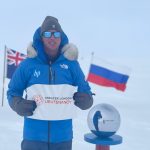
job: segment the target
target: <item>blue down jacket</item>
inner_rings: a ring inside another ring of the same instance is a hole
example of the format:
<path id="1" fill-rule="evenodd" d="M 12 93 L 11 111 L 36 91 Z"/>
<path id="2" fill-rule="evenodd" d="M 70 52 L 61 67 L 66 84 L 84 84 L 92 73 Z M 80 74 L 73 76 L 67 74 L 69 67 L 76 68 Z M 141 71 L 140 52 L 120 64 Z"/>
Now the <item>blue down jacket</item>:
<path id="1" fill-rule="evenodd" d="M 36 30 L 36 31 L 33 38 L 33 46 L 36 50 L 38 55 L 34 58 L 28 58 L 23 61 L 19 66 L 15 72 L 9 84 L 7 93 L 9 104 L 11 104 L 12 97 L 14 96 L 18 96 L 22 97 L 25 90 L 27 88 L 35 84 L 68 84 L 73 86 L 77 86 L 77 88 L 79 92 L 90 93 L 90 88 L 88 84 L 85 80 L 84 74 L 83 73 L 77 61 L 71 61 L 67 59 L 61 54 L 55 62 L 51 64 L 49 64 L 47 57 L 43 49 L 43 46 L 40 35 L 40 28 Z M 43 141 L 48 142 L 55 143 L 72 140 L 73 136 L 72 127 L 72 119 L 53 121 L 46 121 L 33 119 L 25 117 L 24 120 L 24 126 L 23 139 L 27 140 L 38 141 Z M 60 50 L 64 45 L 68 43 L 68 39 L 66 35 L 63 32 L 61 39 Z M 39 77 L 37 79 L 34 75 L 35 71 L 40 71 L 41 73 Z M 64 69 L 59 66 L 62 64 L 68 65 L 68 69 Z"/>

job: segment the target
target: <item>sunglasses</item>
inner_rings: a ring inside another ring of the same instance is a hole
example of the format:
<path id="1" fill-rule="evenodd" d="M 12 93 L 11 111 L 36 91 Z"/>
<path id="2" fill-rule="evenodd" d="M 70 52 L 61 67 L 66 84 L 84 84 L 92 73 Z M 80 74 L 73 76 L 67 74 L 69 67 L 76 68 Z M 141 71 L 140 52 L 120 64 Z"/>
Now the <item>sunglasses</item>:
<path id="1" fill-rule="evenodd" d="M 48 31 L 46 32 L 45 32 L 41 35 L 45 38 L 51 38 L 52 36 L 52 35 L 56 38 L 60 38 L 61 37 L 61 33 L 59 32 L 52 32 Z"/>

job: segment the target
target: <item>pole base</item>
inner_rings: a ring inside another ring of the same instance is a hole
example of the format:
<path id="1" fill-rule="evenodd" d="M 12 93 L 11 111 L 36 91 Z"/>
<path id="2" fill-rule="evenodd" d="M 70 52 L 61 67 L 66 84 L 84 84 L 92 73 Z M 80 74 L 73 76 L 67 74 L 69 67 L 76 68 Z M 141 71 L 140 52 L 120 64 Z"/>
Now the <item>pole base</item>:
<path id="1" fill-rule="evenodd" d="M 110 146 L 108 146 L 96 145 L 96 150 L 110 150 Z"/>

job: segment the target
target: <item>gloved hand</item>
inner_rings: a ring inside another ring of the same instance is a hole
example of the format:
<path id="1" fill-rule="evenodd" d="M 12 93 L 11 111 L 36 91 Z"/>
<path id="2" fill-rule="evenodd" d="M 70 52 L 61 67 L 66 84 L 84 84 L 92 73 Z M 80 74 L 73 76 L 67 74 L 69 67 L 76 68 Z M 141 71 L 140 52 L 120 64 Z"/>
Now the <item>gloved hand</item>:
<path id="1" fill-rule="evenodd" d="M 76 92 L 76 94 L 75 92 L 73 98 L 75 102 L 74 103 L 76 106 L 83 110 L 85 110 L 91 107 L 93 103 L 93 99 L 92 95 L 80 92 Z"/>
<path id="2" fill-rule="evenodd" d="M 35 110 L 37 106 L 35 101 L 31 100 L 26 100 L 21 97 L 13 97 L 11 104 L 10 103 L 11 108 L 21 116 L 32 116 L 33 115 L 33 111 Z"/>

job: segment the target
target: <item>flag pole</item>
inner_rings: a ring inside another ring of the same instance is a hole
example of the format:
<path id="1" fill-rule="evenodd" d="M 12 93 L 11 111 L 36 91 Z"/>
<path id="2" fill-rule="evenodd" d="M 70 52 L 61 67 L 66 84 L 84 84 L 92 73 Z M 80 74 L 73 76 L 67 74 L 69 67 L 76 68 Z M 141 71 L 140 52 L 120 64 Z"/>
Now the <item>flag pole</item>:
<path id="1" fill-rule="evenodd" d="M 94 52 L 92 50 L 91 57 L 91 61 L 90 66 L 93 62 L 94 56 Z M 92 93 L 92 95 L 97 95 L 94 93 Z M 90 69 L 89 67 L 89 71 L 90 73 Z M 88 78 L 87 77 L 87 79 L 88 79 Z"/>
<path id="2" fill-rule="evenodd" d="M 91 55 L 90 65 L 88 73 L 90 72 L 90 68 L 94 58 L 94 52 L 92 52 Z M 88 78 L 89 77 L 87 77 L 86 82 Z"/>
<path id="3" fill-rule="evenodd" d="M 3 74 L 3 81 L 2 94 L 2 101 L 1 105 L 3 108 L 4 102 L 4 96 L 5 88 L 5 84 L 6 70 L 6 50 L 7 48 L 5 44 L 4 53 L 4 61 Z"/>
<path id="4" fill-rule="evenodd" d="M 94 57 L 94 52 L 92 52 L 91 55 L 91 64 L 92 64 Z"/>

